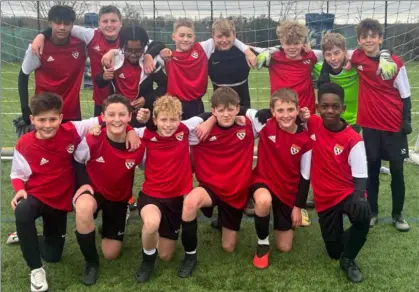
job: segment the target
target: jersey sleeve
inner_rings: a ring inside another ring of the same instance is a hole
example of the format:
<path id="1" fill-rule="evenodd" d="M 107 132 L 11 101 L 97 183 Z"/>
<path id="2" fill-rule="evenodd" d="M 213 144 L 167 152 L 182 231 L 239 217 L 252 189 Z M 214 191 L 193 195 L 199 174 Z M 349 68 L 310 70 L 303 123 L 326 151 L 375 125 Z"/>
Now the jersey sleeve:
<path id="1" fill-rule="evenodd" d="M 146 127 L 142 127 L 140 128 L 135 128 L 133 129 L 141 139 L 142 138 L 144 137 L 144 134 Z"/>
<path id="2" fill-rule="evenodd" d="M 314 133 L 316 128 L 320 127 L 320 126 L 322 122 L 321 118 L 316 115 L 311 115 L 309 119 L 308 119 L 306 124 L 309 134 L 313 134 Z"/>
<path id="3" fill-rule="evenodd" d="M 248 109 L 246 112 L 246 117 L 250 120 L 252 125 L 253 131 L 254 136 L 257 137 L 260 131 L 264 128 L 265 124 L 261 123 L 257 117 L 256 116 L 258 110 L 254 109 Z"/>
<path id="4" fill-rule="evenodd" d="M 352 177 L 359 178 L 366 178 L 368 177 L 367 166 L 367 161 L 365 148 L 364 141 L 359 141 L 358 143 L 354 145 L 350 151 L 348 158 L 348 163 L 351 167 Z"/>
<path id="5" fill-rule="evenodd" d="M 20 150 L 16 149 L 15 148 L 12 162 L 11 173 L 10 175 L 13 187 L 16 192 L 22 189 L 24 189 L 24 185 L 27 180 L 28 182 L 28 180 L 32 173 L 31 167 L 25 158 L 19 151 Z"/>
<path id="6" fill-rule="evenodd" d="M 88 28 L 76 25 L 74 25 L 71 31 L 71 35 L 76 38 L 81 40 L 82 41 L 87 45 L 90 43 L 94 36 L 96 28 Z"/>
<path id="7" fill-rule="evenodd" d="M 311 179 L 310 178 L 311 164 L 312 153 L 312 149 L 310 149 L 304 153 L 301 158 L 300 165 L 300 173 L 303 178 L 307 180 Z"/>
<path id="8" fill-rule="evenodd" d="M 317 60 L 317 62 L 319 62 L 323 61 L 324 57 L 323 59 L 323 54 L 322 50 L 318 50 L 314 49 L 312 50 Z"/>
<path id="9" fill-rule="evenodd" d="M 82 164 L 86 164 L 90 159 L 90 149 L 86 139 L 86 137 L 84 137 L 80 144 L 78 146 L 74 154 L 74 159 L 78 162 Z"/>
<path id="10" fill-rule="evenodd" d="M 410 84 L 408 78 L 407 71 L 405 66 L 402 66 L 399 71 L 394 81 L 394 87 L 398 89 L 399 92 L 402 99 L 406 98 L 411 97 L 411 89 Z"/>
<path id="11" fill-rule="evenodd" d="M 204 121 L 202 118 L 198 117 L 192 117 L 192 118 L 182 121 L 183 124 L 186 125 L 189 130 L 189 134 L 188 138 L 190 146 L 191 145 L 197 145 L 199 142 L 199 140 L 196 134 L 196 128 Z"/>
<path id="12" fill-rule="evenodd" d="M 248 46 L 236 38 L 235 39 L 233 45 L 239 49 L 239 50 L 243 52 L 247 50 L 248 48 L 249 50 L 249 46 Z"/>
<path id="13" fill-rule="evenodd" d="M 86 135 L 91 127 L 99 125 L 100 122 L 98 117 L 94 117 L 94 118 L 87 119 L 80 121 L 71 121 L 76 129 L 79 136 L 82 138 Z"/>
<path id="14" fill-rule="evenodd" d="M 211 38 L 205 41 L 199 42 L 199 43 L 203 49 L 208 59 L 211 55 L 214 51 L 215 49 L 215 43 L 213 39 L 214 38 Z"/>
<path id="15" fill-rule="evenodd" d="M 40 67 L 41 65 L 40 59 L 34 54 L 32 53 L 31 44 L 30 44 L 27 50 L 26 50 L 22 65 L 22 72 L 27 75 L 28 75 Z"/>

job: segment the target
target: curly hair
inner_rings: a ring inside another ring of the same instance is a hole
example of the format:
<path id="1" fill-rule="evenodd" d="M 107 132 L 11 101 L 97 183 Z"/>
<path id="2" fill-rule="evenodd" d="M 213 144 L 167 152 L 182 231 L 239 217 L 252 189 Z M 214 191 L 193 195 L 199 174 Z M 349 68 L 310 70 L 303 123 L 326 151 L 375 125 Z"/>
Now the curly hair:
<path id="1" fill-rule="evenodd" d="M 303 24 L 301 24 L 297 21 L 284 21 L 277 27 L 276 32 L 277 35 L 279 40 L 287 44 L 294 44 L 299 42 L 303 43 L 307 41 L 308 30 L 307 29 Z"/>
<path id="2" fill-rule="evenodd" d="M 157 118 L 157 117 L 160 113 L 164 113 L 175 116 L 179 116 L 179 118 L 182 114 L 182 105 L 179 99 L 173 96 L 166 94 L 156 99 L 153 106 L 153 117 Z"/>
<path id="3" fill-rule="evenodd" d="M 346 50 L 345 40 L 344 36 L 338 33 L 334 33 L 330 32 L 330 33 L 325 34 L 321 41 L 320 45 L 323 52 L 331 50 L 335 47 L 336 47 L 342 50 Z"/>
<path id="4" fill-rule="evenodd" d="M 380 38 L 381 37 L 383 36 L 383 28 L 379 21 L 374 19 L 369 18 L 362 20 L 356 27 L 356 31 L 357 39 L 364 35 L 367 35 L 370 30 L 373 34 L 378 34 Z"/>

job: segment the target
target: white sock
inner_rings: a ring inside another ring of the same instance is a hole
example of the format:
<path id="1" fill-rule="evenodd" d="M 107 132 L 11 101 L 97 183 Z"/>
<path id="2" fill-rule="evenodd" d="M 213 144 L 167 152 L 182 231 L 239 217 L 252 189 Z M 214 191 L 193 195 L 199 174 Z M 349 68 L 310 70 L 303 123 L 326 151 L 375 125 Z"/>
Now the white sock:
<path id="1" fill-rule="evenodd" d="M 143 248 L 144 253 L 147 255 L 152 255 L 156 253 L 156 248 L 155 248 L 151 250 L 147 250 Z"/>
<path id="2" fill-rule="evenodd" d="M 196 254 L 196 250 L 192 251 L 186 252 L 185 253 L 189 255 Z"/>
<path id="3" fill-rule="evenodd" d="M 259 239 L 258 237 L 258 245 L 269 245 L 269 236 L 264 239 Z"/>

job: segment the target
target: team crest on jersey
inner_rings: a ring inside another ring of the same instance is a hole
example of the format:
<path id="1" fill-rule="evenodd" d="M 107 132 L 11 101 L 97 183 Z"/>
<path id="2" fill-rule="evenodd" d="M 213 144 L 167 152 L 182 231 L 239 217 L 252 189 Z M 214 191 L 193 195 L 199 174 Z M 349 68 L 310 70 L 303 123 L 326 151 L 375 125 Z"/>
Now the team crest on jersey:
<path id="1" fill-rule="evenodd" d="M 245 138 L 246 134 L 245 130 L 240 130 L 239 132 L 238 130 L 236 134 L 239 139 L 242 140 Z"/>
<path id="2" fill-rule="evenodd" d="M 79 52 L 77 51 L 73 51 L 72 54 L 73 58 L 77 59 L 79 56 Z"/>
<path id="3" fill-rule="evenodd" d="M 128 158 L 125 162 L 125 165 L 127 169 L 132 169 L 130 168 L 134 167 L 135 163 L 135 160 L 129 159 Z"/>
<path id="4" fill-rule="evenodd" d="M 363 66 L 361 65 L 360 65 L 356 68 L 358 69 L 356 70 L 363 71 Z"/>
<path id="5" fill-rule="evenodd" d="M 191 53 L 191 56 L 196 59 L 200 56 L 199 55 L 198 52 L 194 51 Z"/>
<path id="6" fill-rule="evenodd" d="M 98 52 L 100 52 L 100 48 L 99 45 L 96 45 L 93 49 Z"/>
<path id="7" fill-rule="evenodd" d="M 268 137 L 272 142 L 276 143 L 276 136 L 274 135 L 270 135 L 272 136 L 268 136 Z"/>
<path id="8" fill-rule="evenodd" d="M 295 155 L 300 152 L 301 148 L 301 147 L 295 144 L 292 144 L 290 150 L 291 154 L 294 155 Z"/>
<path id="9" fill-rule="evenodd" d="M 334 151 L 335 155 L 339 155 L 343 152 L 344 148 L 344 147 L 338 144 L 337 143 L 334 147 Z"/>
<path id="10" fill-rule="evenodd" d="M 184 132 L 178 132 L 180 133 L 176 133 L 175 136 L 177 140 L 182 141 L 184 136 Z"/>
<path id="11" fill-rule="evenodd" d="M 311 64 L 311 60 L 309 58 L 308 60 L 304 60 L 303 63 L 304 64 L 308 65 Z"/>
<path id="12" fill-rule="evenodd" d="M 74 152 L 75 148 L 76 147 L 72 144 L 69 144 L 66 149 L 67 149 L 67 152 L 71 154 Z"/>
<path id="13" fill-rule="evenodd" d="M 315 134 L 313 134 L 309 137 L 314 141 L 316 141 L 316 137 Z"/>

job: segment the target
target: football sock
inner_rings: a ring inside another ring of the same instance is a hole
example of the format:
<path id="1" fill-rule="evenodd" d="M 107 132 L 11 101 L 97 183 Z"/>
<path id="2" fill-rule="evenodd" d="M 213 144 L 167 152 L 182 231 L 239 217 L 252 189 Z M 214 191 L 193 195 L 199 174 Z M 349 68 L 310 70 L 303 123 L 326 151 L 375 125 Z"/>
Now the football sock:
<path id="1" fill-rule="evenodd" d="M 268 216 L 261 217 L 256 214 L 255 214 L 254 218 L 257 237 L 260 239 L 267 239 L 269 235 L 269 230 L 270 214 L 266 215 Z M 269 245 L 269 240 L 267 244 Z"/>
<path id="2" fill-rule="evenodd" d="M 259 239 L 258 237 L 258 245 L 269 245 L 269 236 L 264 239 Z"/>
<path id="3" fill-rule="evenodd" d="M 194 254 L 196 254 L 196 248 L 195 250 L 186 252 L 185 253 L 189 255 Z"/>
<path id="4" fill-rule="evenodd" d="M 403 162 L 394 162 L 390 161 L 391 184 L 392 202 L 392 216 L 401 215 L 403 208 L 405 197 L 405 185 L 403 169 Z"/>
<path id="5" fill-rule="evenodd" d="M 371 207 L 371 211 L 376 214 L 377 212 L 378 214 L 378 201 L 379 181 L 379 177 L 381 165 L 381 160 L 373 161 L 369 161 L 368 159 L 368 176 L 367 183 L 368 203 L 369 201 Z"/>
<path id="6" fill-rule="evenodd" d="M 143 249 L 144 254 L 149 255 L 154 255 L 152 254 L 156 253 L 156 248 L 155 248 L 151 250 L 149 250 Z"/>
<path id="7" fill-rule="evenodd" d="M 99 259 L 96 247 L 95 238 L 96 240 L 95 234 L 95 230 L 93 230 L 93 231 L 87 234 L 81 234 L 76 231 L 75 233 L 79 245 L 86 262 L 88 263 L 99 264 Z"/>
<path id="8" fill-rule="evenodd" d="M 185 252 L 192 252 L 196 251 L 197 245 L 197 221 L 196 217 L 193 221 L 187 222 L 183 221 L 182 224 L 182 232 L 181 237 L 182 243 L 184 247 Z"/>

